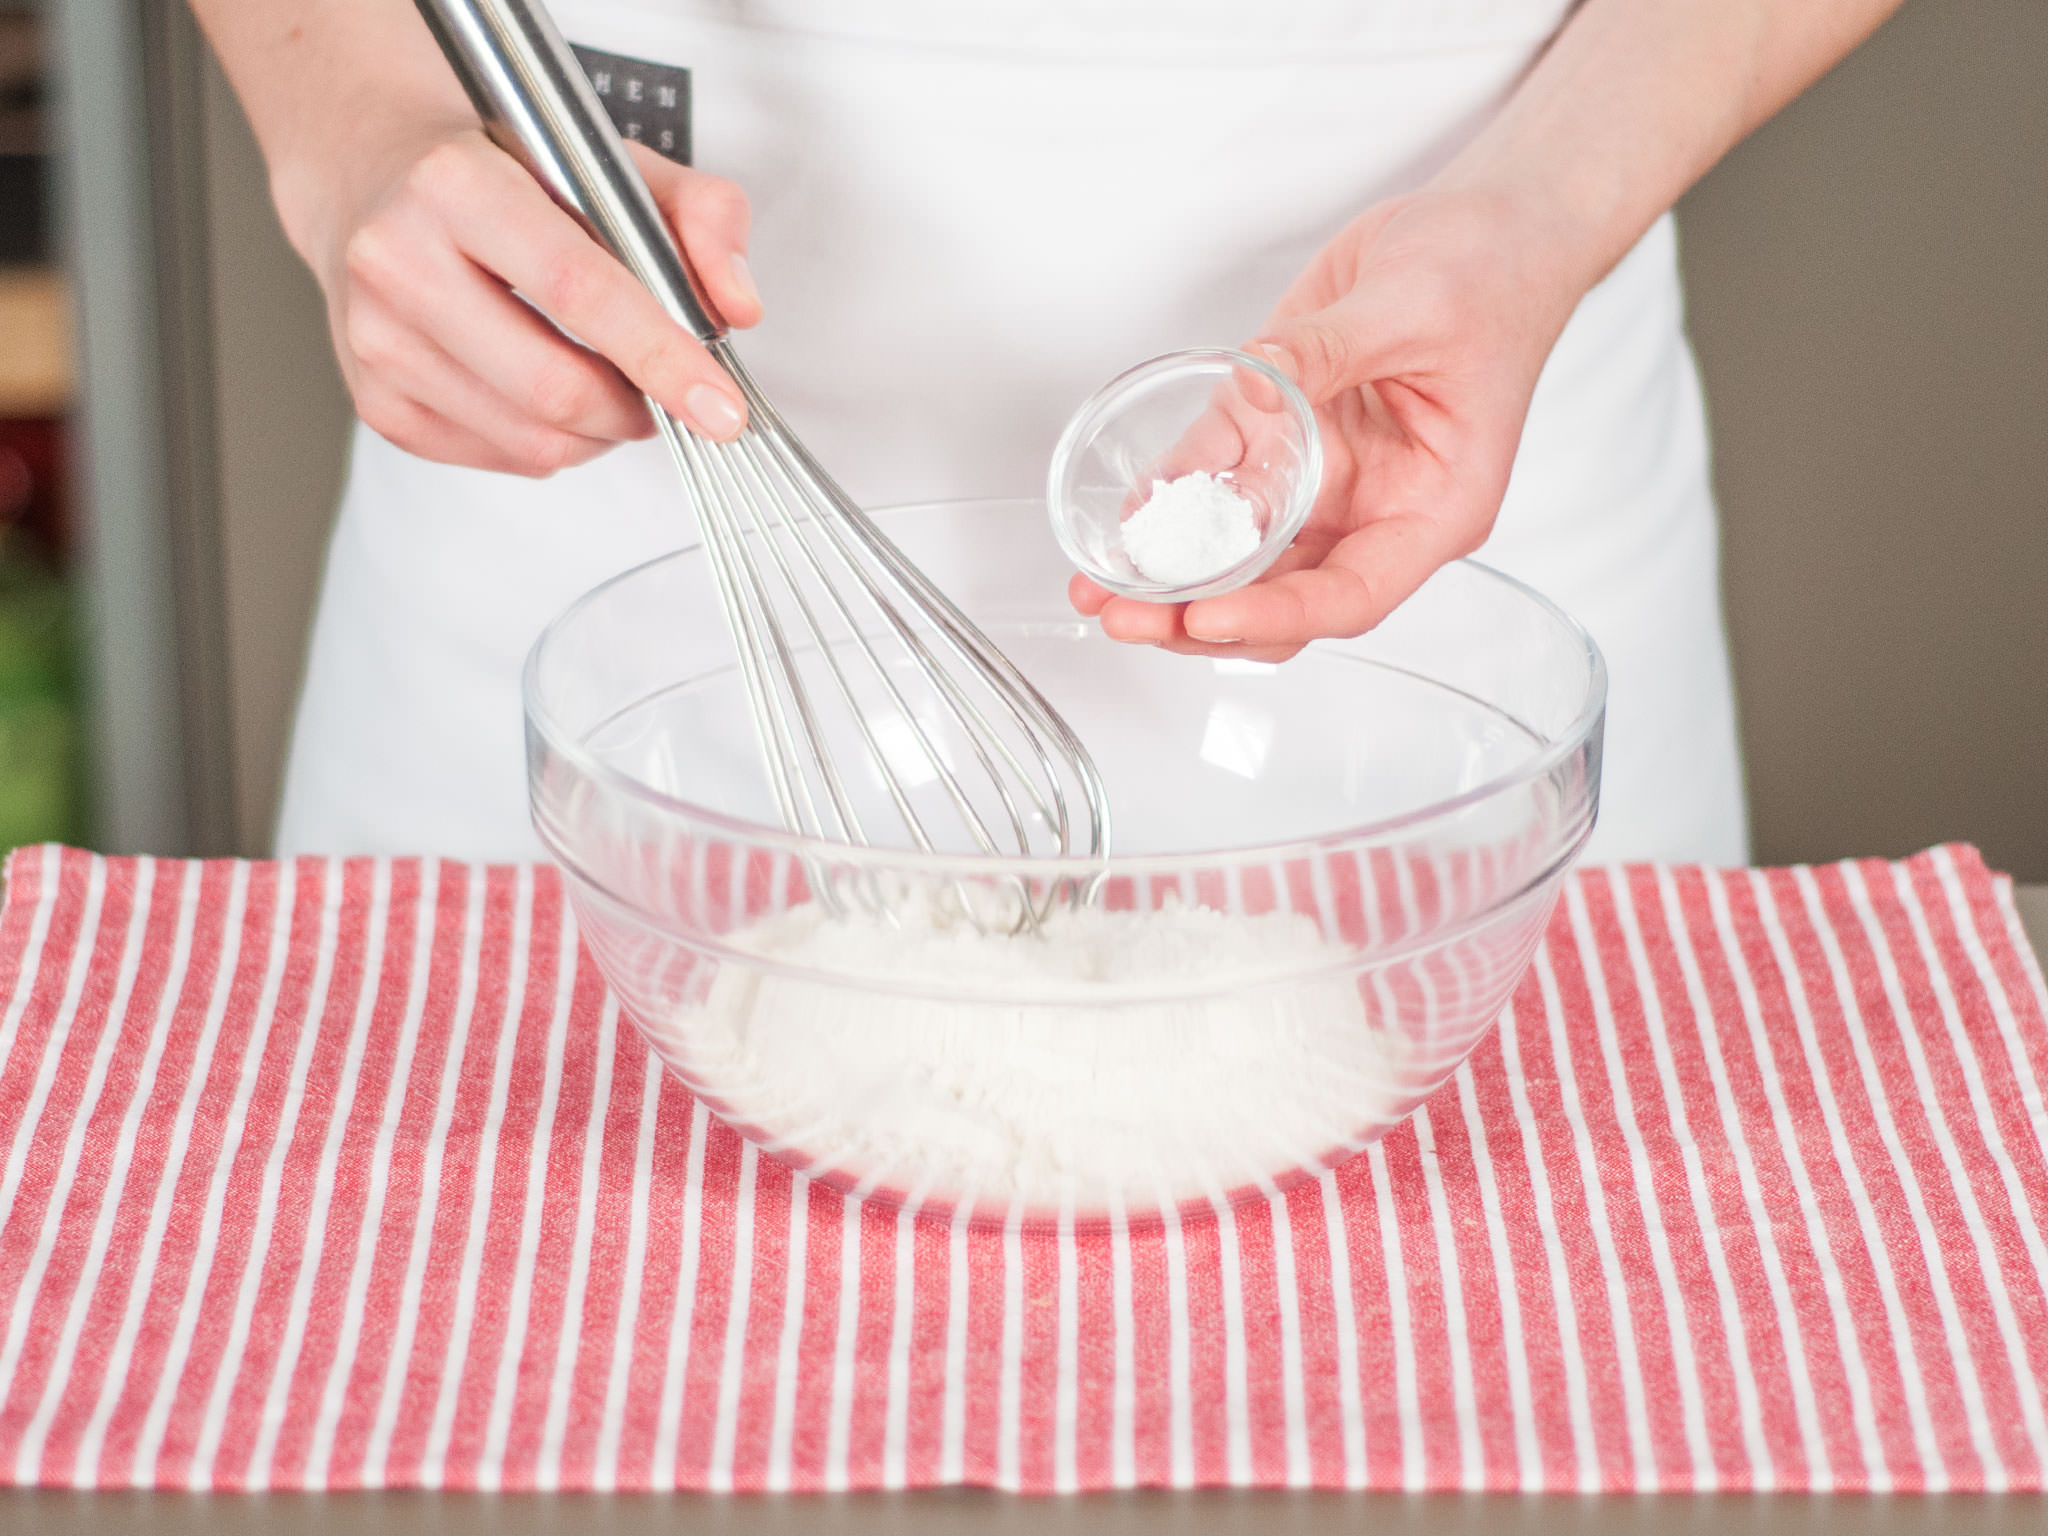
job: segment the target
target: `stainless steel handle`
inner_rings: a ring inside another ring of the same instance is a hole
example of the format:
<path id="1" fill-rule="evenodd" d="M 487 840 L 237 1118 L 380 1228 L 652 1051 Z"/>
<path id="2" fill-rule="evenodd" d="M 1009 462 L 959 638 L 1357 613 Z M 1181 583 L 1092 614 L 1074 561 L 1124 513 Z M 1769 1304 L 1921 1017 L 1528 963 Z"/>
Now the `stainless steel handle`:
<path id="1" fill-rule="evenodd" d="M 710 342 L 728 330 L 717 314 L 575 57 L 544 7 L 533 0 L 417 0 L 417 5 L 480 114 L 492 139 L 526 166 L 552 195 L 627 266 L 673 317 L 701 341 Z"/>

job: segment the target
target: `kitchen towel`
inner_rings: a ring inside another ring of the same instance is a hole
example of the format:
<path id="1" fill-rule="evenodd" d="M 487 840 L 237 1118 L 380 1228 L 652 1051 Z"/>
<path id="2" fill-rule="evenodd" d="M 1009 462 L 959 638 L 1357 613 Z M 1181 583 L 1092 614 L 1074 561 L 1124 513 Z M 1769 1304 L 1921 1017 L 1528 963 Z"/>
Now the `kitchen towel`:
<path id="1" fill-rule="evenodd" d="M 2044 992 L 2002 879 L 1963 846 L 1904 860 L 1751 871 L 1634 867 L 1577 872 L 1509 1012 L 1453 1081 L 1379 1147 L 1281 1199 L 1136 1233 L 1044 1236 L 916 1219 L 847 1202 L 755 1154 L 661 1074 L 580 950 L 558 878 L 548 869 L 369 860 L 245 863 L 103 858 L 51 846 L 14 855 L 0 937 L 0 1475 L 18 1484 L 181 1487 L 818 1488 L 980 1483 L 1030 1490 L 1165 1484 L 1582 1490 L 2041 1488 L 2048 1448 L 2048 1182 Z"/>

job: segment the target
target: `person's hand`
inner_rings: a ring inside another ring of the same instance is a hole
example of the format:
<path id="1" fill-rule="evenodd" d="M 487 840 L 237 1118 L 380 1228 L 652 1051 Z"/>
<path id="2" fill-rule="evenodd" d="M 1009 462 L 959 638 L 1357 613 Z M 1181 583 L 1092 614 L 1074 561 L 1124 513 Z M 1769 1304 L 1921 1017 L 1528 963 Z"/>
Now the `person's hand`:
<path id="1" fill-rule="evenodd" d="M 648 436 L 653 430 L 643 393 L 707 438 L 730 439 L 743 428 L 745 409 L 737 387 L 706 351 L 514 161 L 474 127 L 450 126 L 385 155 L 386 171 L 365 175 L 362 195 L 328 199 L 293 235 L 323 285 L 341 368 L 362 421 L 400 447 L 428 459 L 538 477 L 591 459 L 619 441 Z M 762 310 L 743 257 L 750 219 L 745 196 L 733 184 L 628 145 L 706 288 L 711 305 L 731 326 L 757 324 Z"/>
<path id="2" fill-rule="evenodd" d="M 1321 424 L 1326 466 L 1320 496 L 1297 541 L 1265 575 L 1241 589 L 1180 606 L 1113 597 L 1086 577 L 1075 576 L 1069 594 L 1079 612 L 1097 616 L 1111 638 L 1189 653 L 1281 660 L 1315 638 L 1358 635 L 1376 625 L 1440 566 L 1479 547 L 1498 513 L 1537 376 L 1578 297 L 1572 286 L 1544 269 L 1542 244 L 1509 209 L 1477 198 L 1420 195 L 1378 204 L 1348 225 L 1316 258 L 1283 298 L 1253 346 L 1302 386 Z"/>

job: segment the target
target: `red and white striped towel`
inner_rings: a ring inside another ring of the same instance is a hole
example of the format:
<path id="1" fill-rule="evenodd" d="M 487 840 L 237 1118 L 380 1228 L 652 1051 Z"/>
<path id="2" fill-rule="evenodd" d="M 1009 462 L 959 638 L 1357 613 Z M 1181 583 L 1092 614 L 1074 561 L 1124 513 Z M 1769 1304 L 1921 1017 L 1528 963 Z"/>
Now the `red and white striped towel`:
<path id="1" fill-rule="evenodd" d="M 1064 1237 L 926 1223 L 845 1203 L 745 1148 L 661 1074 L 583 956 L 552 872 L 419 861 L 181 862 L 100 858 L 50 847 L 14 856 L 0 938 L 0 1475 L 17 1483 L 171 1486 L 856 1487 L 968 1482 L 1032 1489 L 1187 1483 L 1553 1489 L 2042 1487 L 2048 1448 L 2048 1038 L 2041 978 L 2017 931 L 2006 883 L 1964 847 L 1903 861 L 1750 872 L 1638 868 L 1577 874 L 1512 1009 L 1453 1083 L 1380 1147 L 1282 1201 L 1142 1235 Z"/>

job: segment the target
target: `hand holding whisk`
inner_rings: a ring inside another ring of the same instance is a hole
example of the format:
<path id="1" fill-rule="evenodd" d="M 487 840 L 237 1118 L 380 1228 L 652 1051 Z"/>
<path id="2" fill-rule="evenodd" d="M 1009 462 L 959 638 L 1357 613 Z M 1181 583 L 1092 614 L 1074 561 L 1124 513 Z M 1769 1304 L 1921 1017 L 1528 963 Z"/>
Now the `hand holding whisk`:
<path id="1" fill-rule="evenodd" d="M 420 8 L 496 142 L 521 161 L 716 359 L 738 385 L 748 408 L 748 426 L 729 443 L 694 436 L 653 400 L 648 403 L 694 509 L 738 657 L 762 758 L 782 822 L 792 831 L 847 844 L 908 846 L 923 851 L 1102 861 L 1109 850 L 1109 811 L 1099 772 L 1072 729 L 997 647 L 893 545 L 805 448 L 748 373 L 578 64 L 544 9 L 530 0 L 419 0 Z M 1077 900 L 1090 882 L 1064 881 L 1029 890 L 1020 877 L 1013 909 L 991 914 L 959 893 L 976 926 L 1032 926 L 1062 893 Z M 889 897 L 865 883 L 822 880 L 818 897 L 840 909 L 852 904 L 887 915 Z"/>

